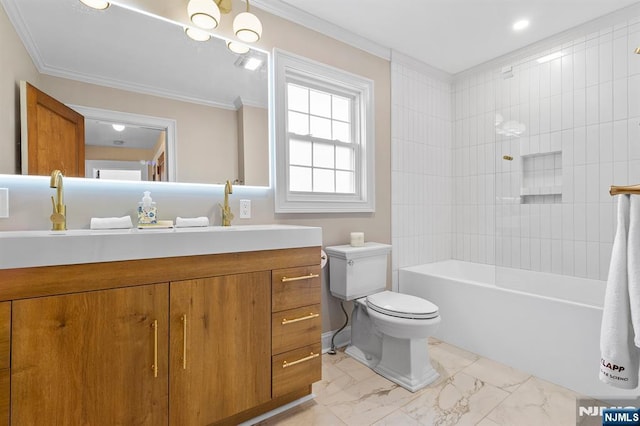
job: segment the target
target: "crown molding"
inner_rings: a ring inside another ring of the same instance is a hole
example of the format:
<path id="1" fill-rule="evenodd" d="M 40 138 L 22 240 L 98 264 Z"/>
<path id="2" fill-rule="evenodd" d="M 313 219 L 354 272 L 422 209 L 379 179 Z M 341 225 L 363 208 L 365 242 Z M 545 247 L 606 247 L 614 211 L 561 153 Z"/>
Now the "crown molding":
<path id="1" fill-rule="evenodd" d="M 391 49 L 374 42 L 364 37 L 358 35 L 344 28 L 317 17 L 280 0 L 252 0 L 252 5 L 264 11 L 279 17 L 293 22 L 320 33 L 384 59 L 391 60 Z"/>
<path id="2" fill-rule="evenodd" d="M 451 83 L 453 80 L 453 75 L 445 71 L 439 69 L 408 55 L 392 49 L 391 54 L 391 64 L 396 63 L 400 65 L 403 65 L 423 73 L 445 83 Z"/>

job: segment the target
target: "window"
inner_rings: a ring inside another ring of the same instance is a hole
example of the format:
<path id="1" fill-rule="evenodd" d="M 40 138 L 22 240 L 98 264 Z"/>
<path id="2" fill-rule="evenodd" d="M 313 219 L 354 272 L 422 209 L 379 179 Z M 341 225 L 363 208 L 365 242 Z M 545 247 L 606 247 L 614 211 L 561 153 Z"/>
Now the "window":
<path id="1" fill-rule="evenodd" d="M 374 212 L 374 175 L 373 82 L 369 80 L 340 70 L 277 50 L 274 55 L 275 72 L 276 156 L 275 178 L 276 192 L 276 212 Z"/>

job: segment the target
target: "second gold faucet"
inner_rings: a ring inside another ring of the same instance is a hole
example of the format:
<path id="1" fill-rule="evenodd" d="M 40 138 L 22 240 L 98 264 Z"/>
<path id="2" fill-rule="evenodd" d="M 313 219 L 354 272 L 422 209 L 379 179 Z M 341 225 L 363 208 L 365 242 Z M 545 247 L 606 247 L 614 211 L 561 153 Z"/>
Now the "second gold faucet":
<path id="1" fill-rule="evenodd" d="M 222 226 L 230 226 L 234 216 L 230 208 L 229 203 L 229 194 L 233 194 L 233 190 L 231 182 L 227 180 L 225 185 L 224 200 L 224 205 L 221 205 L 222 213 Z"/>
<path id="2" fill-rule="evenodd" d="M 67 229 L 66 224 L 66 206 L 64 203 L 63 180 L 63 173 L 59 170 L 53 170 L 51 175 L 50 186 L 52 188 L 56 188 L 56 194 L 57 202 L 52 195 L 51 198 L 53 206 L 53 211 L 50 217 L 52 224 L 52 230 L 57 231 L 62 231 Z"/>

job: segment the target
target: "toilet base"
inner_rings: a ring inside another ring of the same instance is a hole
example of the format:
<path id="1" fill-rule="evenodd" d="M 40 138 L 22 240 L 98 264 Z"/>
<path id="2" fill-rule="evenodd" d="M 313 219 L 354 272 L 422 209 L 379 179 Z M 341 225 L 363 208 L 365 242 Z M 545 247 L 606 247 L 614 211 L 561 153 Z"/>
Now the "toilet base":
<path id="1" fill-rule="evenodd" d="M 440 376 L 431 364 L 428 352 L 428 344 L 427 339 L 399 339 L 386 335 L 382 339 L 382 355 L 380 360 L 353 345 L 349 345 L 345 351 L 350 356 L 373 370 L 377 373 L 391 381 L 412 392 L 416 392 L 437 380 Z"/>

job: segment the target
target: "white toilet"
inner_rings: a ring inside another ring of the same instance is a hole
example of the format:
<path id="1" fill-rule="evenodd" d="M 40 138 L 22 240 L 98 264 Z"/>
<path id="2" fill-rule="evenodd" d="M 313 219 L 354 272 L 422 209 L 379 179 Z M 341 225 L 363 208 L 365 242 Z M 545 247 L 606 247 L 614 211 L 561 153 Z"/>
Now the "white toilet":
<path id="1" fill-rule="evenodd" d="M 386 290 L 387 272 L 387 259 L 391 249 L 390 245 L 369 242 L 360 248 L 347 245 L 328 247 L 324 248 L 330 260 L 330 290 L 333 295 L 343 300 L 355 300 L 351 321 L 351 344 L 346 348 L 346 353 L 371 368 L 379 374 L 407 389 L 414 392 L 428 385 L 437 379 L 439 375 L 432 366 L 429 358 L 427 340 L 441 320 L 437 306 L 422 298 Z"/>

